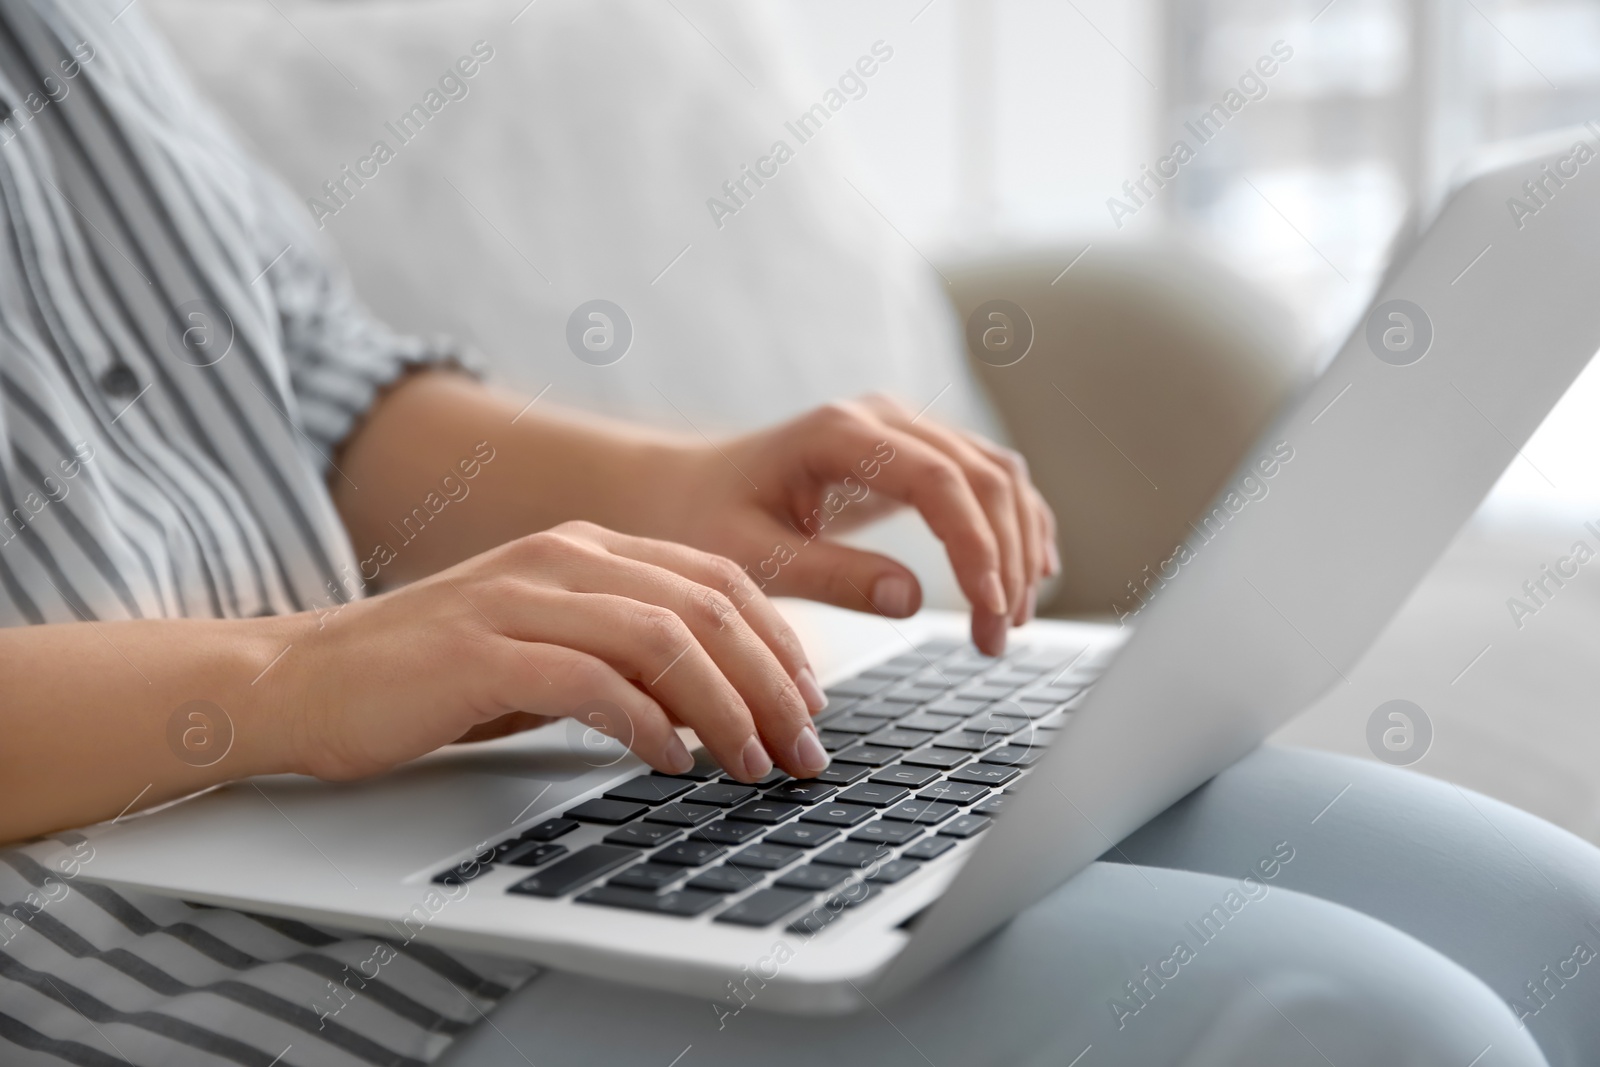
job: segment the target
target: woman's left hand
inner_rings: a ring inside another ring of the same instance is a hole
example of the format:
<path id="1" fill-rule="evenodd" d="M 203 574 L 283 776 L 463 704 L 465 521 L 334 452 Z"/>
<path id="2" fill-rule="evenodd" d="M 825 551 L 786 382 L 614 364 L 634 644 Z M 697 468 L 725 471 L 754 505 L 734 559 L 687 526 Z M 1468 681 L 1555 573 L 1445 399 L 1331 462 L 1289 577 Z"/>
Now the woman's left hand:
<path id="1" fill-rule="evenodd" d="M 991 655 L 1003 651 L 1008 625 L 1021 625 L 1033 616 L 1039 581 L 1060 571 L 1052 512 L 1030 480 L 1023 457 L 977 436 L 937 424 L 881 395 L 827 405 L 781 425 L 728 441 L 678 450 L 650 477 L 651 493 L 662 490 L 666 525 L 653 536 L 669 537 L 734 559 L 770 595 L 798 596 L 896 618 L 912 615 L 923 599 L 916 577 L 906 567 L 882 555 L 848 547 L 828 538 L 906 504 L 916 508 L 945 547 L 962 590 L 973 605 L 972 636 L 978 647 Z"/>

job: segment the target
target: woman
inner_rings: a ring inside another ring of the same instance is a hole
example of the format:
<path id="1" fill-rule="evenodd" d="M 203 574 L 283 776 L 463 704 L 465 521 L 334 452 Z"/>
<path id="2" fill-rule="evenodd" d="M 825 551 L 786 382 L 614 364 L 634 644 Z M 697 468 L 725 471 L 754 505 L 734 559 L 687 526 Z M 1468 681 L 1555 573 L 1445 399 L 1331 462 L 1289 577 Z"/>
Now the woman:
<path id="1" fill-rule="evenodd" d="M 1474 917 L 1493 914 L 1505 895 L 1455 875 L 1455 857 L 1401 855 L 1380 866 L 1362 861 L 1392 811 L 1419 812 L 1482 857 L 1513 837 L 1524 856 L 1550 859 L 1573 917 L 1596 898 L 1600 864 L 1551 828 L 1497 806 L 1493 835 L 1426 784 L 1343 761 L 1277 752 L 1252 757 L 1122 846 L 1119 857 L 1151 868 L 1100 863 L 906 1000 L 842 1022 L 739 1017 L 675 999 L 533 972 L 516 962 L 407 946 L 347 1012 L 317 1010 L 339 974 L 379 948 L 373 939 L 94 886 L 92 843 L 68 831 L 249 774 L 297 772 L 336 780 L 374 774 L 449 743 L 501 736 L 606 701 L 599 725 L 660 770 L 681 770 L 690 758 L 673 727 L 688 724 L 734 778 L 816 774 L 828 759 L 809 720 L 826 702 L 801 646 L 766 598 L 785 593 L 903 618 L 919 608 L 917 580 L 901 564 L 802 532 L 829 485 L 870 471 L 878 496 L 914 506 L 942 540 L 972 609 L 973 641 L 991 653 L 1032 613 L 1037 583 L 1056 572 L 1054 521 L 1015 455 L 878 398 L 833 405 L 774 429 L 715 444 L 549 413 L 479 386 L 464 352 L 392 334 L 361 309 L 295 203 L 221 129 L 126 0 L 0 0 L 0 190 L 5 207 L 0 263 L 0 738 L 0 842 L 56 836 L 0 855 L 0 1061 L 7 1063 L 426 1063 L 469 1030 L 452 1054 L 462 1063 L 688 1057 L 704 1062 L 1018 1062 L 1095 1055 L 1089 1062 L 1401 1060 L 1416 1053 L 1465 1063 L 1487 1043 L 1501 1062 L 1546 1062 L 1495 991 L 1533 957 L 1482 953 Z M 1225 940 L 1175 964 L 1169 931 L 1224 895 L 1266 848 L 1284 876 Z M 1363 902 L 1382 921 L 1341 906 L 1377 885 L 1460 894 L 1459 922 L 1428 928 L 1429 909 Z M 1556 997 L 1525 1018 L 1572 1050 L 1594 1049 L 1597 1024 Z M 228 725 L 225 756 L 192 758 L 196 701 Z M 1542 904 L 1521 918 L 1530 938 L 1562 941 L 1567 913 Z M 1319 830 L 1302 808 L 1362 782 Z"/>

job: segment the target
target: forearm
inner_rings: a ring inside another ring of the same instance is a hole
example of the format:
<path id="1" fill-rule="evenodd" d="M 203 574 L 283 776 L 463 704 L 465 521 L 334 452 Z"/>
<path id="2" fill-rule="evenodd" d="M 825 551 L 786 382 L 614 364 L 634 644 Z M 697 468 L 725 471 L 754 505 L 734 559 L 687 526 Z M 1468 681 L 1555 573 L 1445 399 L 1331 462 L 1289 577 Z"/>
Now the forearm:
<path id="1" fill-rule="evenodd" d="M 380 401 L 338 458 L 340 471 L 331 482 L 335 500 L 361 561 L 364 578 L 379 585 L 432 573 L 511 539 L 581 518 L 620 531 L 648 534 L 640 505 L 653 475 L 686 447 L 680 439 L 588 415 L 554 415 L 544 403 L 531 407 L 454 373 L 426 372 L 404 381 Z"/>
<path id="2" fill-rule="evenodd" d="M 136 804 L 139 809 L 245 775 L 292 770 L 281 689 L 257 678 L 308 624 L 306 615 L 278 619 L 210 621 L 176 620 L 62 624 L 0 630 L 0 679 L 4 679 L 0 711 L 0 843 L 113 818 Z M 204 701 L 222 710 L 226 718 L 199 703 Z"/>

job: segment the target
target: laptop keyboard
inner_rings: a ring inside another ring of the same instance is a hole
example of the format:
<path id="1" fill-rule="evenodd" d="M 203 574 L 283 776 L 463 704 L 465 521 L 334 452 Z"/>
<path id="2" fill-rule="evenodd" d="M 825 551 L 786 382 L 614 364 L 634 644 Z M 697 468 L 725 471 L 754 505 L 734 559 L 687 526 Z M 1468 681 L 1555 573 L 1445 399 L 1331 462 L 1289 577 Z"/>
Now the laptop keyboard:
<path id="1" fill-rule="evenodd" d="M 813 721 L 834 762 L 814 779 L 795 780 L 777 770 L 753 786 L 730 779 L 702 753 L 686 775 L 643 773 L 493 846 L 433 879 L 454 885 L 498 867 L 532 869 L 507 892 L 687 918 L 709 915 L 713 921 L 759 928 L 790 920 L 789 929 L 808 935 L 980 835 L 1003 813 L 1015 783 L 1033 767 L 1104 665 L 1092 650 L 1019 646 L 994 659 L 961 642 L 935 639 L 827 690 L 831 706 Z M 603 829 L 600 841 L 572 849 L 559 841 L 586 825 Z"/>

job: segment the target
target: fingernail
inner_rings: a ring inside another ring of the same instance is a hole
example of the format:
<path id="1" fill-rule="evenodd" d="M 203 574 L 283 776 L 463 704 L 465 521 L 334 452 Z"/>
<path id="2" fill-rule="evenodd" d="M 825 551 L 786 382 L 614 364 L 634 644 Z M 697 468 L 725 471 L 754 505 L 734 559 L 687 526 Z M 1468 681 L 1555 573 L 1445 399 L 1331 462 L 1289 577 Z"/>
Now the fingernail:
<path id="1" fill-rule="evenodd" d="M 1023 620 L 1024 623 L 1030 622 L 1036 617 L 1037 599 L 1037 586 L 1030 586 L 1026 598 L 1026 608 Z"/>
<path id="2" fill-rule="evenodd" d="M 795 682 L 810 713 L 814 715 L 827 708 L 828 700 L 810 666 L 803 666 L 796 675 Z"/>
<path id="3" fill-rule="evenodd" d="M 669 738 L 663 749 L 662 758 L 671 774 L 685 774 L 694 767 L 694 760 L 681 739 L 674 732 Z"/>
<path id="4" fill-rule="evenodd" d="M 759 738 L 751 737 L 743 748 L 741 757 L 746 777 L 753 782 L 765 777 L 774 767 Z"/>
<path id="5" fill-rule="evenodd" d="M 998 571 L 990 571 L 985 576 L 980 585 L 980 595 L 984 602 L 983 606 L 994 614 L 1003 616 L 1007 614 L 1007 603 L 1003 585 Z"/>
<path id="6" fill-rule="evenodd" d="M 795 757 L 796 765 L 811 775 L 819 773 L 829 765 L 830 759 L 813 727 L 807 725 L 801 732 L 795 744 Z"/>
<path id="7" fill-rule="evenodd" d="M 884 615 L 897 618 L 911 615 L 914 592 L 911 582 L 904 575 L 884 575 L 874 583 L 871 597 L 874 607 Z"/>

